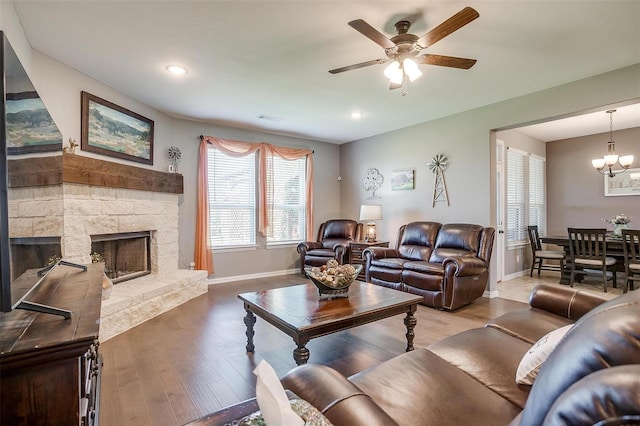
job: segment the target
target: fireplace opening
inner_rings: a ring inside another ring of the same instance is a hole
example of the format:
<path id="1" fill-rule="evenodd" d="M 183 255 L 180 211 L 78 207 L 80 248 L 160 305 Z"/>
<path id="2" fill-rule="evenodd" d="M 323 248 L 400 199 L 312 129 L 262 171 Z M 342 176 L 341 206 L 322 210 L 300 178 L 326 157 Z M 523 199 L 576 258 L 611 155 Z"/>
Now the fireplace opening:
<path id="1" fill-rule="evenodd" d="M 11 276 L 12 281 L 19 277 L 26 271 L 32 269 L 41 269 L 55 262 L 61 258 L 61 237 L 21 237 L 19 238 L 11 238 L 10 241 L 11 250 L 10 254 L 11 258 Z"/>
<path id="2" fill-rule="evenodd" d="M 150 245 L 151 235 L 150 230 L 149 231 L 137 232 L 110 234 L 92 235 L 91 254 L 93 262 L 105 262 L 105 273 L 110 280 L 115 284 L 149 274 L 151 270 Z"/>

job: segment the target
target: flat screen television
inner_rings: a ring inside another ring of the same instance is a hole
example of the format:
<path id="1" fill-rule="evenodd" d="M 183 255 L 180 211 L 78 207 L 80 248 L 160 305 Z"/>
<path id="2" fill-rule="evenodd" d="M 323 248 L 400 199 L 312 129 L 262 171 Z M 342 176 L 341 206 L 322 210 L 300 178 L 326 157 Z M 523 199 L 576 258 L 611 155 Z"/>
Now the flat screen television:
<path id="1" fill-rule="evenodd" d="M 0 311 L 5 312 L 20 308 L 61 315 L 67 318 L 71 315 L 68 311 L 29 302 L 29 297 L 50 271 L 62 264 L 71 265 L 58 259 L 47 264 L 33 265 L 34 269 L 26 273 L 15 269 L 16 261 L 12 256 L 25 256 L 20 254 L 13 254 L 12 243 L 12 220 L 17 218 L 9 216 L 9 196 L 12 188 L 11 161 L 51 155 L 62 155 L 62 136 L 28 76 L 4 33 L 0 30 L 0 89 L 2 93 L 2 102 L 0 102 L 0 287 Z M 20 209 L 11 209 L 14 213 Z"/>

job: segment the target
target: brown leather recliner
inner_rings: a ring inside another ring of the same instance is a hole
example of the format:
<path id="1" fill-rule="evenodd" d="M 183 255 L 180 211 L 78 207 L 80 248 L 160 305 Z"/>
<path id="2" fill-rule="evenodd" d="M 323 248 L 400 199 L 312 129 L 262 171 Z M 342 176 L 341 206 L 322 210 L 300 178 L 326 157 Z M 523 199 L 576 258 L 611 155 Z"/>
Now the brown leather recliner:
<path id="1" fill-rule="evenodd" d="M 483 295 L 489 277 L 488 269 L 491 256 L 495 232 L 494 228 L 470 224 L 442 224 L 435 222 L 413 222 L 402 226 L 399 230 L 395 248 L 370 247 L 364 250 L 366 281 L 372 283 L 423 296 L 425 305 L 449 310 L 454 310 L 472 302 Z"/>
<path id="2" fill-rule="evenodd" d="M 345 263 L 348 259 L 349 255 L 349 242 L 361 240 L 363 225 L 353 220 L 345 219 L 333 219 L 325 222 L 320 225 L 316 241 L 300 242 L 297 247 L 297 250 L 300 255 L 300 270 L 303 276 L 305 267 L 320 266 L 324 265 L 329 259 L 335 259 L 341 264 Z"/>

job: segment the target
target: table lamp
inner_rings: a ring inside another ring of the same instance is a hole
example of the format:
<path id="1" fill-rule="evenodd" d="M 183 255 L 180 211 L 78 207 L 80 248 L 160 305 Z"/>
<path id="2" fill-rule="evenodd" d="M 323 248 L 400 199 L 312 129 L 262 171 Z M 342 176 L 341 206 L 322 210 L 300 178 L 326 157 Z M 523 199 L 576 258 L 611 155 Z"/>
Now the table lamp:
<path id="1" fill-rule="evenodd" d="M 364 221 L 368 221 L 366 225 L 365 241 L 370 242 L 376 242 L 376 237 L 375 220 L 380 220 L 383 218 L 382 213 L 382 209 L 381 205 L 361 205 L 360 212 L 360 216 L 359 220 Z"/>

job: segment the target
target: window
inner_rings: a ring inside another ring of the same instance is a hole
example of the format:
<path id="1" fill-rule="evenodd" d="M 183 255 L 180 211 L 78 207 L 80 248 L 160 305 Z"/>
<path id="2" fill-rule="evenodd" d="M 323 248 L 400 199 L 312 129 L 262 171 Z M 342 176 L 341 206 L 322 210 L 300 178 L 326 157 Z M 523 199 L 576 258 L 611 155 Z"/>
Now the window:
<path id="1" fill-rule="evenodd" d="M 525 227 L 525 197 L 524 174 L 525 157 L 526 153 L 509 147 L 507 154 L 507 175 L 506 179 L 507 195 L 507 243 L 516 243 L 525 240 L 526 236 Z"/>
<path id="2" fill-rule="evenodd" d="M 546 236 L 546 214 L 545 179 L 545 159 L 534 155 L 530 155 L 528 163 L 529 169 L 529 194 L 528 198 L 529 204 L 529 218 L 528 225 L 537 225 L 541 236 Z"/>
<path id="3" fill-rule="evenodd" d="M 209 218 L 209 224 L 211 247 L 216 248 L 255 245 L 256 241 L 256 153 L 242 156 L 230 156 L 215 148 L 209 146 L 208 154 Z"/>
<path id="4" fill-rule="evenodd" d="M 507 154 L 506 179 L 506 193 L 507 207 L 506 227 L 507 245 L 514 246 L 527 243 L 526 227 L 530 225 L 537 225 L 540 235 L 546 235 L 546 200 L 545 177 L 545 159 L 514 148 L 508 148 Z"/>
<path id="5" fill-rule="evenodd" d="M 286 160 L 276 156 L 270 156 L 267 162 L 268 173 L 267 182 L 268 187 L 273 188 L 273 199 L 267 201 L 274 206 L 269 212 L 270 231 L 267 239 L 267 243 L 277 243 L 298 242 L 305 239 L 306 219 L 306 158 L 291 160 Z"/>

